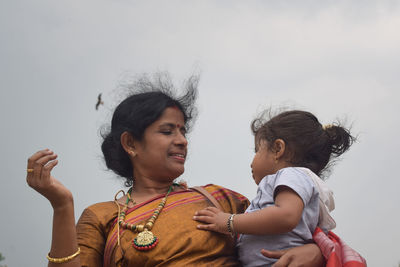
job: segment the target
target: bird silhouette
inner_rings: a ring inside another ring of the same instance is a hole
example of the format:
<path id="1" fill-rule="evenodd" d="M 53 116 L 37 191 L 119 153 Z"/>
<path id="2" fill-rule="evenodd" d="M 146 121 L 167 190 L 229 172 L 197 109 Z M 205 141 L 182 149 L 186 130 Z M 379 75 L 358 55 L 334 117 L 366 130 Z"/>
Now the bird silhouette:
<path id="1" fill-rule="evenodd" d="M 104 105 L 104 103 L 101 98 L 102 97 L 102 93 L 101 92 L 98 96 L 98 98 L 97 102 L 95 106 L 95 108 L 97 111 L 100 105 Z"/>

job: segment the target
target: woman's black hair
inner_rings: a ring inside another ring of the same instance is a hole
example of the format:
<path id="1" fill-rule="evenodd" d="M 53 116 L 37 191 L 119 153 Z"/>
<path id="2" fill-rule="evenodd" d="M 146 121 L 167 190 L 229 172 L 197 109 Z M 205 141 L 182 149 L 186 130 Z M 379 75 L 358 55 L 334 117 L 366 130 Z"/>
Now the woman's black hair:
<path id="1" fill-rule="evenodd" d="M 318 120 L 312 113 L 300 110 L 284 111 L 266 121 L 264 117 L 267 112 L 265 112 L 257 118 L 251 122 L 251 129 L 256 138 L 256 143 L 266 139 L 268 145 L 268 149 L 273 150 L 273 144 L 275 140 L 282 139 L 286 145 L 284 156 L 286 160 L 294 166 L 308 168 L 321 177 L 322 172 L 326 171 L 336 158 L 348 150 L 356 139 L 351 135 L 349 130 L 343 127 L 339 123 L 322 126 Z"/>
<path id="2" fill-rule="evenodd" d="M 197 114 L 197 110 L 194 104 L 197 96 L 198 75 L 192 75 L 186 81 L 184 85 L 184 94 L 178 97 L 176 96 L 174 88 L 168 73 L 158 73 L 152 76 L 144 75 L 126 87 L 133 92 L 117 106 L 113 114 L 110 129 L 107 133 L 102 133 L 103 141 L 101 147 L 107 168 L 111 170 L 121 177 L 125 178 L 125 185 L 129 187 L 133 184 L 134 180 L 133 173 L 133 166 L 127 153 L 123 148 L 120 139 L 122 133 L 126 131 L 131 134 L 134 139 L 138 140 L 142 140 L 145 129 L 155 121 L 160 118 L 166 108 L 171 107 L 176 107 L 183 113 L 186 130 L 189 131 Z"/>

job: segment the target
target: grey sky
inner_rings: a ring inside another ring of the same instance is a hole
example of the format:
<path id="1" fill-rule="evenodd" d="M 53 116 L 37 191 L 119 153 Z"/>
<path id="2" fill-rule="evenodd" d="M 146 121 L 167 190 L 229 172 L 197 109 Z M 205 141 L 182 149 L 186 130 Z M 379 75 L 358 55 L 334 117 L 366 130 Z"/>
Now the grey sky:
<path id="1" fill-rule="evenodd" d="M 203 1 L 129 1 L 125 0 L 53 1 L 6 0 L 0 2 L 0 69 L 1 158 L 2 174 L 0 190 L 1 219 L 0 224 L 0 251 L 6 258 L 8 266 L 45 266 L 51 238 L 51 209 L 46 200 L 28 187 L 25 182 L 26 159 L 38 149 L 49 147 L 58 153 L 60 162 L 53 174 L 74 193 L 77 219 L 85 207 L 95 202 L 111 200 L 123 184 L 111 173 L 106 171 L 101 158 L 99 128 L 110 119 L 110 113 L 118 98 L 118 84 L 133 74 L 168 70 L 178 84 L 191 73 L 200 69 L 202 74 L 199 90 L 199 117 L 190 138 L 190 154 L 183 177 L 191 186 L 213 183 L 225 186 L 252 198 L 256 193 L 256 187 L 251 178 L 249 166 L 253 155 L 253 139 L 249 127 L 251 119 L 266 106 L 286 106 L 310 110 L 324 123 L 330 123 L 338 117 L 353 121 L 353 130 L 360 139 L 334 168 L 327 184 L 335 191 L 336 209 L 333 214 L 338 226 L 334 231 L 366 258 L 370 266 L 396 266 L 400 261 L 400 225 L 397 165 L 399 120 L 400 46 L 400 7 L 398 1 L 300 1 Z M 103 92 L 105 105 L 96 113 L 94 106 L 99 92 Z"/>

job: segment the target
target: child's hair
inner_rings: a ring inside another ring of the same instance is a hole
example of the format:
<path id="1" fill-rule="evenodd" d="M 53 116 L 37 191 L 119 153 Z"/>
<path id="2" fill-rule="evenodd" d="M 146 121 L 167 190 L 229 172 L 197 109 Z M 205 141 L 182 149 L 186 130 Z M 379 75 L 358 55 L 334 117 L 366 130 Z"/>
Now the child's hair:
<path id="1" fill-rule="evenodd" d="M 275 140 L 282 139 L 286 144 L 284 157 L 292 166 L 304 167 L 308 168 L 318 175 L 328 168 L 335 159 L 349 149 L 356 139 L 350 134 L 349 130 L 342 127 L 339 123 L 322 126 L 318 120 L 312 113 L 300 110 L 284 111 L 265 122 L 264 114 L 252 121 L 251 125 L 251 129 L 256 139 L 256 144 L 265 139 L 268 144 L 268 149 L 273 150 L 272 146 Z"/>

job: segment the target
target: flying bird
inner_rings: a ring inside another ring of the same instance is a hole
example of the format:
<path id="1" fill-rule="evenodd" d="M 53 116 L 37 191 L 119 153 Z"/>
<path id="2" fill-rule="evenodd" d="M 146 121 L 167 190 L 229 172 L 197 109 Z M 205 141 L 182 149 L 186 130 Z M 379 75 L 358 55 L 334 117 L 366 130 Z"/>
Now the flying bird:
<path id="1" fill-rule="evenodd" d="M 98 98 L 97 102 L 95 106 L 95 108 L 97 111 L 100 105 L 104 105 L 104 103 L 101 98 L 102 94 L 101 92 L 98 96 Z"/>

